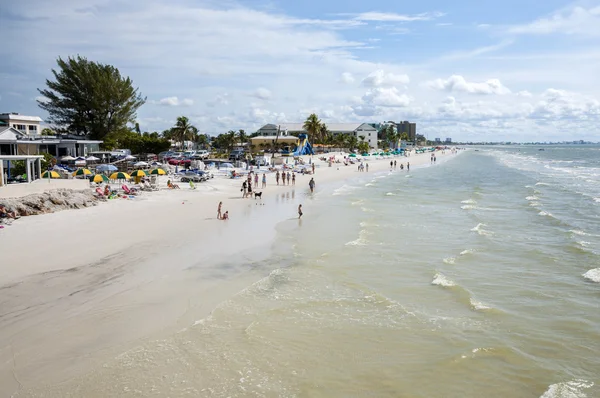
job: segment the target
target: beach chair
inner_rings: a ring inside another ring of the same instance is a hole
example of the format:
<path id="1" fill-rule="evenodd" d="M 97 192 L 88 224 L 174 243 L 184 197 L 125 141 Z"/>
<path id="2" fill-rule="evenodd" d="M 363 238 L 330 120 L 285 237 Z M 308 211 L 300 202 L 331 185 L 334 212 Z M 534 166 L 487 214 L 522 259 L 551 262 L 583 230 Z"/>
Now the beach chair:
<path id="1" fill-rule="evenodd" d="M 139 193 L 136 190 L 130 189 L 127 185 L 123 184 L 122 187 L 123 191 L 128 195 L 136 195 Z"/>
<path id="2" fill-rule="evenodd" d="M 96 197 L 101 200 L 106 201 L 107 199 L 103 192 L 101 188 L 97 187 L 95 191 L 96 193 Z"/>

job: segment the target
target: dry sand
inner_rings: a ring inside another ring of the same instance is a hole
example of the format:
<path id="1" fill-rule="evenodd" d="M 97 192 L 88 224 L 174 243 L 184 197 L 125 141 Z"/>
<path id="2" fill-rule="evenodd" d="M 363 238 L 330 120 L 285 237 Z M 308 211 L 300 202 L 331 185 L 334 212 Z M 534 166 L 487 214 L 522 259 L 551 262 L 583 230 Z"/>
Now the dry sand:
<path id="1" fill-rule="evenodd" d="M 142 338 L 159 338 L 162 334 L 178 330 L 209 314 L 216 305 L 271 271 L 252 266 L 267 256 L 275 234 L 275 224 L 295 216 L 297 204 L 278 204 L 273 200 L 274 194 L 308 191 L 309 176 L 297 175 L 296 186 L 276 186 L 274 174 L 269 174 L 263 200 L 241 199 L 241 179 L 217 178 L 197 185 L 198 189 L 193 190 L 181 183 L 182 189 L 146 193 L 134 200 L 111 200 L 96 207 L 22 218 L 0 232 L 0 396 L 9 396 L 21 388 L 59 383 L 100 365 L 107 359 L 132 347 Z M 331 168 L 315 156 L 317 193 L 323 184 L 357 177 L 357 165 L 334 164 Z M 393 158 L 400 164 L 410 161 L 412 168 L 430 164 L 430 154 Z M 389 170 L 389 159 L 369 160 L 369 174 Z M 223 211 L 229 210 L 231 220 L 223 221 L 215 219 L 218 201 L 224 201 Z M 310 215 L 309 203 L 304 205 L 305 218 Z"/>

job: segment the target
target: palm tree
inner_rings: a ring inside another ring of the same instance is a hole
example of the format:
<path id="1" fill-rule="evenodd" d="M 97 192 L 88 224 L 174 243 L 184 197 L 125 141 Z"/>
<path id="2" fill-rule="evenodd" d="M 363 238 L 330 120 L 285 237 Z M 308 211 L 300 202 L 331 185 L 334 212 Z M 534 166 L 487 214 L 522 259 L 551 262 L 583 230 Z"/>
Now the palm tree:
<path id="1" fill-rule="evenodd" d="M 309 134 L 310 139 L 314 142 L 322 142 L 322 138 L 323 124 L 322 122 L 315 113 L 309 115 L 304 123 L 303 127 Z"/>
<path id="2" fill-rule="evenodd" d="M 176 125 L 170 129 L 173 135 L 173 139 L 177 142 L 177 141 L 181 142 L 181 147 L 183 150 L 184 142 L 187 140 L 192 140 L 198 132 L 198 130 L 195 126 L 191 125 L 188 118 L 184 116 L 177 117 Z"/>
<path id="3" fill-rule="evenodd" d="M 346 138 L 346 144 L 349 150 L 349 151 L 353 151 L 358 145 L 358 140 L 356 136 L 352 135 L 347 135 Z"/>

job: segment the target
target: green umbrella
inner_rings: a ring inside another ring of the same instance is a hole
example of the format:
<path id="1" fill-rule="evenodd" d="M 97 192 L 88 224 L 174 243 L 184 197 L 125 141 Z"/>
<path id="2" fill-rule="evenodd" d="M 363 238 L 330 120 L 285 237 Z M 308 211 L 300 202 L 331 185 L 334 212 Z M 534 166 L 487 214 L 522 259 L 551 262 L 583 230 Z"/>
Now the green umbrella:
<path id="1" fill-rule="evenodd" d="M 163 169 L 157 168 L 152 170 L 151 170 L 150 174 L 153 175 L 165 175 L 166 173 Z"/>
<path id="2" fill-rule="evenodd" d="M 353 153 L 354 154 L 350 154 L 349 157 L 356 157 L 357 155 Z"/>
<path id="3" fill-rule="evenodd" d="M 369 156 L 369 154 L 367 153 L 362 153 L 361 156 Z"/>
<path id="4" fill-rule="evenodd" d="M 93 176 L 90 179 L 91 182 L 98 183 L 109 182 L 109 178 L 106 176 L 102 174 L 97 174 Z"/>
<path id="5" fill-rule="evenodd" d="M 73 176 L 81 176 L 90 175 L 92 174 L 90 170 L 86 168 L 81 168 L 77 170 L 73 173 Z"/>
<path id="6" fill-rule="evenodd" d="M 143 177 L 147 176 L 147 173 L 143 170 L 136 170 L 130 174 L 132 175 L 130 176 L 135 177 Z"/>
<path id="7" fill-rule="evenodd" d="M 128 180 L 132 177 L 128 174 L 123 172 L 115 172 L 108 178 L 115 180 Z"/>
<path id="8" fill-rule="evenodd" d="M 41 178 L 50 178 L 57 179 L 61 178 L 60 174 L 55 171 L 46 171 L 42 174 Z"/>

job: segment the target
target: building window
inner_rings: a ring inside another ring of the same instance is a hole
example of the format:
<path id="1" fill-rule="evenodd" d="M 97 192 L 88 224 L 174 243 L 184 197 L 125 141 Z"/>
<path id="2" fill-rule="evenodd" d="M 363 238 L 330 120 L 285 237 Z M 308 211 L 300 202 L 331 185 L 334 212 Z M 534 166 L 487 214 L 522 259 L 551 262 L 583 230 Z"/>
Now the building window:
<path id="1" fill-rule="evenodd" d="M 28 127 L 30 132 L 36 133 L 37 131 L 37 126 L 33 125 L 29 125 Z"/>
<path id="2" fill-rule="evenodd" d="M 13 128 L 14 128 L 21 131 L 26 131 L 26 126 L 21 124 L 13 124 Z"/>

